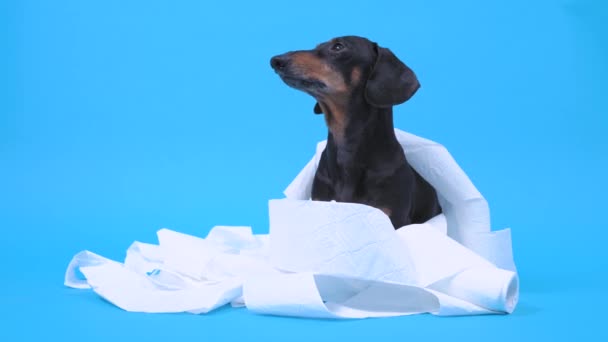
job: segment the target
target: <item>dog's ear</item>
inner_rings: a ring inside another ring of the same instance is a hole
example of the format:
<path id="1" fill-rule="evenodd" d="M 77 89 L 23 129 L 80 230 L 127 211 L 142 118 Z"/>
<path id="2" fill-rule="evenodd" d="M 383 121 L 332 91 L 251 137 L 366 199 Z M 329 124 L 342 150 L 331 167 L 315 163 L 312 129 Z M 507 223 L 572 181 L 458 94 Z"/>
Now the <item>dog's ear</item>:
<path id="1" fill-rule="evenodd" d="M 313 110 L 315 114 L 322 114 L 323 112 L 318 102 L 317 103 L 316 102 Z"/>
<path id="2" fill-rule="evenodd" d="M 419 88 L 420 85 L 414 72 L 402 62 L 388 49 L 379 47 L 374 43 L 374 47 L 377 52 L 377 56 L 375 64 L 366 83 L 365 94 L 366 101 L 373 106 L 383 108 L 403 103 L 412 97 Z"/>

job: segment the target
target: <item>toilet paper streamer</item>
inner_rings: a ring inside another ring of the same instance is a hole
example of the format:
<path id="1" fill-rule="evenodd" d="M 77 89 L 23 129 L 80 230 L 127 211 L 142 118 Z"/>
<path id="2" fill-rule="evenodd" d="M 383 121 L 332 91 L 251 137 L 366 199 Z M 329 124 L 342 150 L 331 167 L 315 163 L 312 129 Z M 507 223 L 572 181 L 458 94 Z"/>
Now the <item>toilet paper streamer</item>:
<path id="1" fill-rule="evenodd" d="M 510 230 L 491 231 L 488 204 L 443 146 L 411 134 L 395 130 L 411 166 L 437 189 L 443 213 L 425 223 L 410 225 L 395 231 L 388 217 L 380 210 L 361 204 L 310 201 L 311 185 L 325 141 L 318 144 L 317 153 L 285 190 L 286 199 L 269 201 L 269 234 L 253 234 L 250 227 L 214 227 L 204 239 L 166 229 L 158 230 L 158 244 L 135 242 L 129 247 L 123 264 L 88 251 L 77 253 L 67 267 L 64 285 L 81 289 L 90 288 L 111 303 L 127 311 L 144 312 L 175 312 L 206 313 L 229 303 L 263 314 L 324 318 L 353 318 L 380 317 L 427 313 L 449 316 L 514 312 L 518 300 L 519 282 L 512 256 Z"/>

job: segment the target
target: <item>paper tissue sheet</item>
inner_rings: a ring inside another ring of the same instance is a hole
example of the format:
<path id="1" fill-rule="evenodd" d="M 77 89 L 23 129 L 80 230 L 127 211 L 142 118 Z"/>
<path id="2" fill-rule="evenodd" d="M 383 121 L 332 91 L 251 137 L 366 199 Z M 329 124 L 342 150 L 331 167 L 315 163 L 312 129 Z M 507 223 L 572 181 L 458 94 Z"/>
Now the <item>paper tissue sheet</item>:
<path id="1" fill-rule="evenodd" d="M 127 311 L 159 313 L 175 312 L 206 313 L 229 303 L 235 307 L 244 306 L 256 313 L 319 318 L 366 318 L 428 313 L 439 315 L 462 315 L 511 313 L 517 304 L 519 285 L 512 254 L 510 230 L 491 231 L 488 204 L 442 145 L 396 129 L 396 134 L 412 167 L 437 190 L 443 213 L 422 224 L 413 224 L 395 231 L 387 216 L 380 210 L 361 204 L 310 201 L 312 182 L 325 142 L 319 143 L 314 157 L 285 190 L 286 198 L 269 201 L 270 228 L 268 234 L 253 234 L 250 227 L 215 226 L 204 239 L 165 229 L 158 231 L 158 245 L 135 242 L 129 248 L 123 264 L 88 251 L 79 252 L 68 265 L 64 285 L 75 288 L 91 288 L 104 299 Z"/>

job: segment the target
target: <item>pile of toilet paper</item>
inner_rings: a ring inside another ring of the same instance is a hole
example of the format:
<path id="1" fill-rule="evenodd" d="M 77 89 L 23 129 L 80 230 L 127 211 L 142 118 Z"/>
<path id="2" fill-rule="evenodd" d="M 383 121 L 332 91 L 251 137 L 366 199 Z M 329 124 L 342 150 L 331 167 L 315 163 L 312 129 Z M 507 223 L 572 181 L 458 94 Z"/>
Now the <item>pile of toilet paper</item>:
<path id="1" fill-rule="evenodd" d="M 228 304 L 264 314 L 325 318 L 366 318 L 428 313 L 439 315 L 463 315 L 511 313 L 517 304 L 519 284 L 512 255 L 510 230 L 491 231 L 489 209 L 486 201 L 442 145 L 396 129 L 396 134 L 412 167 L 437 189 L 443 213 L 422 224 L 414 224 L 395 230 L 387 216 L 380 210 L 360 204 L 310 201 L 312 182 L 325 142 L 319 143 L 314 157 L 285 190 L 286 199 L 269 200 L 270 225 L 268 234 L 253 234 L 250 227 L 215 226 L 205 238 L 188 235 L 167 229 L 158 230 L 158 244 L 135 242 L 128 248 L 124 262 L 117 262 L 88 251 L 77 253 L 68 266 L 64 285 L 75 288 L 90 288 L 106 300 L 127 311 L 158 313 L 182 312 L 205 313 Z"/>

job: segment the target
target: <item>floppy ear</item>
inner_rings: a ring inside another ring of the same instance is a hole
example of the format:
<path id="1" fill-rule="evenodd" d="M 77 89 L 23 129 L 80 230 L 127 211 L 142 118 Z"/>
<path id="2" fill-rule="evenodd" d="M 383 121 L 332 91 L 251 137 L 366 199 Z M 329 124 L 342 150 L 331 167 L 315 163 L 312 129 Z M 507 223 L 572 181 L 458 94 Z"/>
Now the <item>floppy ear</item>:
<path id="1" fill-rule="evenodd" d="M 316 102 L 313 110 L 315 114 L 322 114 L 323 112 L 320 106 L 317 101 L 317 104 Z"/>
<path id="2" fill-rule="evenodd" d="M 388 49 L 379 47 L 375 43 L 375 48 L 377 51 L 377 58 L 373 69 L 366 83 L 365 94 L 366 101 L 370 104 L 376 107 L 388 107 L 403 103 L 412 97 L 419 88 L 420 85 L 414 72 L 402 62 Z"/>

